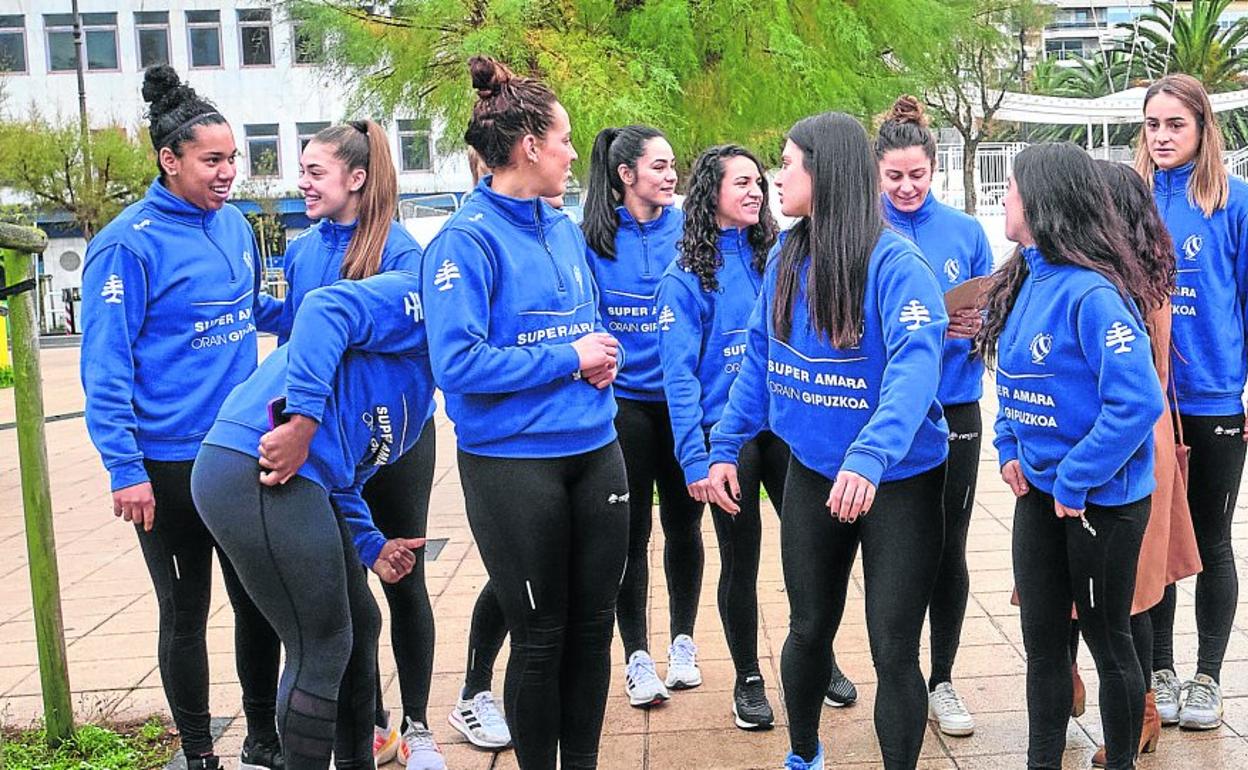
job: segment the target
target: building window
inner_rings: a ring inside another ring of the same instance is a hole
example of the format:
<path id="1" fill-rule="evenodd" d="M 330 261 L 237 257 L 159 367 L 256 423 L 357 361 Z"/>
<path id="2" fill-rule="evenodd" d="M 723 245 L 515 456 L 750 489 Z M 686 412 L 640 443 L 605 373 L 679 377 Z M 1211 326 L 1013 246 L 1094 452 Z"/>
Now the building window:
<path id="1" fill-rule="evenodd" d="M 331 126 L 330 122 L 327 121 L 323 122 L 300 122 L 296 124 L 300 150 L 301 154 L 305 148 L 306 150 L 307 143 L 320 131 Z"/>
<path id="2" fill-rule="evenodd" d="M 186 11 L 186 17 L 188 30 L 190 67 L 195 68 L 216 68 L 222 66 L 221 33 L 219 11 Z"/>
<path id="3" fill-rule="evenodd" d="M 1094 38 L 1090 39 L 1078 38 L 1061 38 L 1045 40 L 1046 57 L 1061 60 L 1072 60 L 1078 58 L 1086 58 L 1098 49 L 1098 40 Z"/>
<path id="4" fill-rule="evenodd" d="M 138 48 L 138 63 L 141 70 L 170 62 L 169 45 L 169 23 L 167 11 L 142 11 L 134 13 Z"/>
<path id="5" fill-rule="evenodd" d="M 322 35 L 310 29 L 308 25 L 296 23 L 293 28 L 294 63 L 298 65 L 318 64 L 324 61 L 324 39 Z"/>
<path id="6" fill-rule="evenodd" d="M 241 57 L 243 66 L 273 66 L 271 14 L 270 9 L 237 10 L 241 39 Z"/>
<path id="7" fill-rule="evenodd" d="M 20 15 L 0 15 L 0 72 L 9 73 L 25 73 L 27 69 L 24 17 Z"/>
<path id="8" fill-rule="evenodd" d="M 432 154 L 430 124 L 428 120 L 398 120 L 400 153 L 403 171 L 426 171 L 431 170 L 431 160 Z"/>
<path id="9" fill-rule="evenodd" d="M 117 28 L 116 13 L 81 13 L 80 17 L 87 57 L 87 69 L 93 71 L 118 70 Z M 46 14 L 44 20 L 47 38 L 49 70 L 53 72 L 75 71 L 77 59 L 73 37 L 73 14 Z"/>
<path id="10" fill-rule="evenodd" d="M 275 177 L 280 175 L 280 145 L 278 124 L 254 124 L 245 126 L 245 131 L 250 177 Z"/>

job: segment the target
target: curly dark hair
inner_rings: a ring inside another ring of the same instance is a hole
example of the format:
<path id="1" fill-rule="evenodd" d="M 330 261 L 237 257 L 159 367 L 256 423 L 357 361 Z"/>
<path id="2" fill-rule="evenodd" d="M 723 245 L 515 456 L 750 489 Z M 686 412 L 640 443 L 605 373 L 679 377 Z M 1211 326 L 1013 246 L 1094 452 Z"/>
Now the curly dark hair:
<path id="1" fill-rule="evenodd" d="M 1176 273 L 1176 257 L 1172 239 L 1156 207 L 1155 201 L 1145 181 L 1130 165 L 1098 159 L 1095 164 L 1099 173 L 1106 183 L 1115 206 L 1124 221 L 1131 252 L 1140 261 L 1145 282 L 1136 288 L 1134 299 L 1145 314 L 1165 306 L 1175 285 Z"/>
<path id="2" fill-rule="evenodd" d="M 753 252 L 752 266 L 761 274 L 765 267 L 768 254 L 777 237 L 778 227 L 769 207 L 768 183 L 761 163 L 749 150 L 733 143 L 710 147 L 698 157 L 693 166 L 687 195 L 683 208 L 685 215 L 683 235 L 678 244 L 678 263 L 681 268 L 698 275 L 702 289 L 711 293 L 719 289 L 717 274 L 724 262 L 718 248 L 720 229 L 717 217 L 720 192 L 726 160 L 735 157 L 744 157 L 753 162 L 758 171 L 763 202 L 758 223 L 747 228 L 747 237 Z"/>

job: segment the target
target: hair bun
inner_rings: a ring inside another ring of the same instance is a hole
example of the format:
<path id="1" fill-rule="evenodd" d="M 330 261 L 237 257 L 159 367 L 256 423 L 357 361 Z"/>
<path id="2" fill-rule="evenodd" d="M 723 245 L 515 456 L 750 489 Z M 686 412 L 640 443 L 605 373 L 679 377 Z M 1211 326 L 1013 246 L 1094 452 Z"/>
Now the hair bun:
<path id="1" fill-rule="evenodd" d="M 473 56 L 469 61 L 469 67 L 473 87 L 481 99 L 486 99 L 496 96 L 504 85 L 514 77 L 512 71 L 505 65 L 488 56 Z"/>
<path id="2" fill-rule="evenodd" d="M 885 120 L 901 123 L 912 123 L 924 128 L 928 128 L 928 119 L 922 104 L 915 96 L 904 94 L 898 97 L 885 117 Z"/>
<path id="3" fill-rule="evenodd" d="M 160 65 L 149 68 L 145 71 L 142 89 L 142 96 L 145 102 L 159 108 L 163 104 L 178 96 L 180 90 L 185 88 L 176 71 L 170 65 Z"/>

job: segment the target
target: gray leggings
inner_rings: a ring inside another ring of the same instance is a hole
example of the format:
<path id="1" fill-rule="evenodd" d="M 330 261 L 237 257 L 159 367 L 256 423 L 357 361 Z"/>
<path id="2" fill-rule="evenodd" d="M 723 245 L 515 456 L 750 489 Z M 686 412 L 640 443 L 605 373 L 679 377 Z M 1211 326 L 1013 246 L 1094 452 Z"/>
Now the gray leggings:
<path id="1" fill-rule="evenodd" d="M 244 587 L 280 637 L 287 656 L 278 691 L 277 719 L 288 770 L 325 770 L 333 753 L 337 768 L 373 768 L 371 751 L 376 654 L 381 618 L 344 522 L 336 513 L 325 490 L 298 475 L 280 487 L 263 487 L 258 480 L 259 466 L 254 456 L 207 444 L 201 448 L 192 473 L 192 493 L 204 521 L 237 570 Z"/>

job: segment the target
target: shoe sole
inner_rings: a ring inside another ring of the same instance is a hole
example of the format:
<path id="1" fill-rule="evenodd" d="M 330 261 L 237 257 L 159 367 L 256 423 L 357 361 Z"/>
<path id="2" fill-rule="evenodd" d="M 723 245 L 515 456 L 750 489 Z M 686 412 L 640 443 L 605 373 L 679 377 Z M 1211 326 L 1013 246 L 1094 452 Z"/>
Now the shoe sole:
<path id="1" fill-rule="evenodd" d="M 510 740 L 504 743 L 495 743 L 479 739 L 474 736 L 470 728 L 460 719 L 457 711 L 448 715 L 448 723 L 465 737 L 471 743 L 478 748 L 496 750 L 501 750 L 512 744 Z"/>
<path id="2" fill-rule="evenodd" d="M 823 702 L 825 705 L 833 708 L 843 708 L 851 706 L 856 703 L 856 699 L 842 702 L 834 700 L 826 696 L 825 695 Z"/>
<path id="3" fill-rule="evenodd" d="M 272 766 L 270 765 L 265 765 L 249 763 L 244 761 L 241 758 L 238 766 L 239 770 L 271 770 Z M 380 759 L 376 759 L 377 764 L 385 764 Z"/>
<path id="4" fill-rule="evenodd" d="M 938 728 L 942 734 L 954 737 L 967 737 L 973 735 L 974 731 L 974 726 L 963 728 L 947 728 L 940 724 L 938 720 L 932 720 L 937 722 Z"/>
<path id="5" fill-rule="evenodd" d="M 393 746 L 379 754 L 374 755 L 374 763 L 379 766 L 393 761 L 397 758 L 398 750 L 398 741 Z M 244 763 L 240 760 L 239 770 L 271 770 L 271 768 L 259 765 L 255 765 Z"/>
<path id="6" fill-rule="evenodd" d="M 1179 718 L 1176 713 L 1176 715 L 1172 717 L 1160 717 L 1160 721 L 1163 726 L 1174 726 L 1179 724 Z"/>
<path id="7" fill-rule="evenodd" d="M 1216 723 L 1207 724 L 1180 719 L 1178 723 L 1181 730 L 1204 731 L 1214 730 L 1220 728 L 1223 723 L 1222 719 L 1218 719 Z"/>
<path id="8" fill-rule="evenodd" d="M 696 688 L 702 684 L 702 680 L 700 676 L 697 680 L 685 680 L 665 681 L 665 685 L 671 690 L 686 690 Z"/>
<path id="9" fill-rule="evenodd" d="M 630 705 L 636 708 L 646 709 L 660 705 L 670 699 L 670 696 L 666 696 L 662 694 L 657 694 L 649 700 L 636 700 L 631 696 L 629 696 Z"/>
<path id="10" fill-rule="evenodd" d="M 761 722 L 752 722 L 742 719 L 739 715 L 734 703 L 733 708 L 734 723 L 739 728 L 748 731 L 759 731 L 774 729 L 774 721 L 765 723 Z"/>

